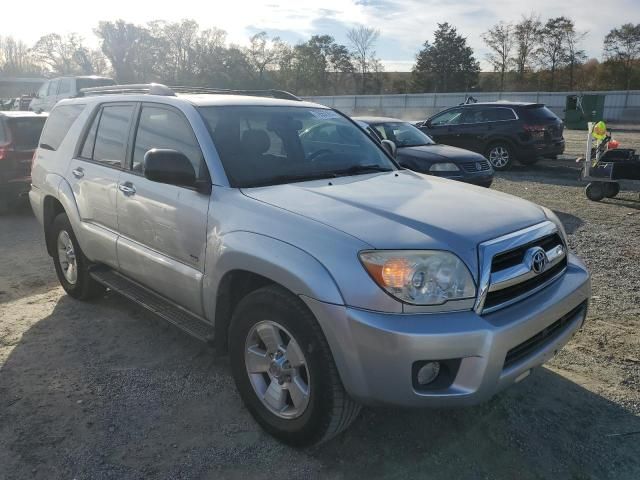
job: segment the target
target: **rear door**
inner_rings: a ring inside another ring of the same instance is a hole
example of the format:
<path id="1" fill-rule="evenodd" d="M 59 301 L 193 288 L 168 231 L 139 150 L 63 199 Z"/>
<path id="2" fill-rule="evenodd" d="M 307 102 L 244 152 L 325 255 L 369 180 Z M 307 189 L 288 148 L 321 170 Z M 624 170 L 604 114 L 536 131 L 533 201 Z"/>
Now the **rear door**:
<path id="1" fill-rule="evenodd" d="M 97 109 L 85 132 L 83 140 L 75 158 L 71 161 L 69 171 L 66 176 L 72 187 L 84 227 L 89 233 L 85 236 L 88 240 L 83 247 L 87 256 L 93 260 L 118 268 L 116 245 L 118 233 L 117 206 L 117 186 L 125 161 L 133 115 L 136 104 L 131 102 L 105 104 Z"/>
<path id="2" fill-rule="evenodd" d="M 144 154 L 152 148 L 171 149 L 184 154 L 192 163 L 201 180 L 209 180 L 208 171 L 200 148 L 190 123 L 178 109 L 163 104 L 143 103 L 136 114 L 137 124 L 132 140 L 133 148 L 129 155 L 128 168 L 122 172 L 118 184 L 117 199 L 119 234 L 117 249 L 120 269 L 123 273 L 197 314 L 203 314 L 201 290 L 204 267 L 209 196 L 189 188 L 154 182 L 144 178 Z"/>
<path id="3" fill-rule="evenodd" d="M 59 81 L 58 90 L 56 98 L 56 102 L 73 96 L 73 85 L 74 79 L 70 78 L 60 78 Z"/>

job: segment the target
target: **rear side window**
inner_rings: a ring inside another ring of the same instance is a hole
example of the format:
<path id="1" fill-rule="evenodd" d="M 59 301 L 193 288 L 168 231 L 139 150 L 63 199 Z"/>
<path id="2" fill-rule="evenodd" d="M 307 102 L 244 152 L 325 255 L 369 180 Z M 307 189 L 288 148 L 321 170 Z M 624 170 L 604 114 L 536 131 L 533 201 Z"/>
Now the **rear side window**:
<path id="1" fill-rule="evenodd" d="M 103 107 L 98 124 L 92 160 L 120 168 L 123 165 L 126 154 L 126 146 L 129 133 L 129 127 L 134 107 L 133 105 L 115 105 Z"/>
<path id="2" fill-rule="evenodd" d="M 191 162 L 197 175 L 203 175 L 203 161 L 202 154 L 192 129 L 190 125 L 182 115 L 172 109 L 148 106 L 143 106 L 136 135 L 132 171 L 142 172 L 144 157 L 147 151 L 155 148 L 175 150 L 185 155 Z"/>
<path id="3" fill-rule="evenodd" d="M 56 151 L 61 144 L 69 130 L 84 108 L 84 105 L 65 105 L 54 108 L 46 122 L 44 130 L 40 139 L 40 148 Z"/>
<path id="4" fill-rule="evenodd" d="M 487 121 L 498 121 L 515 120 L 516 118 L 514 113 L 512 109 L 506 108 L 491 108 L 493 109 L 488 109 L 484 111 L 485 115 Z"/>
<path id="5" fill-rule="evenodd" d="M 558 118 L 550 109 L 545 106 L 538 106 L 534 107 L 525 108 L 524 111 L 526 115 L 529 120 L 536 120 L 541 121 L 545 120 L 547 121 L 554 120 L 558 120 Z"/>
<path id="6" fill-rule="evenodd" d="M 45 123 L 46 117 L 25 117 L 23 118 L 12 118 L 8 120 L 8 127 L 11 133 L 12 142 L 16 150 L 33 150 L 37 147 L 39 139 Z"/>

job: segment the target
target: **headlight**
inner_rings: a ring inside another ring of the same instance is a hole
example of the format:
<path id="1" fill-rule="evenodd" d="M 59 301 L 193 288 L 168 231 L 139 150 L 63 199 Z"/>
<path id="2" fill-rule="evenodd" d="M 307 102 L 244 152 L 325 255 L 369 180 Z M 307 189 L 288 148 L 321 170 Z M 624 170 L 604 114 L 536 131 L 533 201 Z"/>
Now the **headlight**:
<path id="1" fill-rule="evenodd" d="M 430 166 L 429 171 L 434 172 L 443 172 L 460 171 L 459 167 L 455 164 L 451 162 L 443 162 L 439 163 L 436 163 Z"/>
<path id="2" fill-rule="evenodd" d="M 439 305 L 451 300 L 457 300 L 474 298 L 476 294 L 475 284 L 467 267 L 459 258 L 450 252 L 442 251 L 393 251 L 376 250 L 360 252 L 359 257 L 365 268 L 377 284 L 393 296 L 404 302 L 420 305 Z"/>
<path id="3" fill-rule="evenodd" d="M 555 213 L 550 209 L 545 207 L 541 207 L 543 210 L 547 219 L 554 223 L 557 227 L 562 239 L 564 243 L 568 246 L 568 239 L 567 234 L 564 227 L 562 223 Z"/>

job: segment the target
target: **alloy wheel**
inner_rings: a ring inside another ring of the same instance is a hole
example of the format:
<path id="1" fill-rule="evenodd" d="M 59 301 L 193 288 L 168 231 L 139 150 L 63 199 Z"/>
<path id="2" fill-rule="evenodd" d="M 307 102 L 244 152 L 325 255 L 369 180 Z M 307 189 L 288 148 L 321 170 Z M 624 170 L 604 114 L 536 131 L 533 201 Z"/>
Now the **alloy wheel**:
<path id="1" fill-rule="evenodd" d="M 510 158 L 509 152 L 507 148 L 501 145 L 499 145 L 492 148 L 489 153 L 489 160 L 493 167 L 498 169 L 506 167 L 508 165 Z"/>
<path id="2" fill-rule="evenodd" d="M 58 235 L 57 244 L 58 260 L 64 276 L 66 280 L 69 284 L 74 285 L 77 281 L 78 275 L 78 271 L 76 255 L 71 238 L 67 231 L 61 230 Z"/>
<path id="3" fill-rule="evenodd" d="M 248 333 L 245 348 L 245 367 L 254 391 L 265 407 L 271 412 L 280 418 L 291 419 L 300 417 L 308 407 L 310 396 L 310 378 L 306 360 L 298 342 L 294 338 L 281 324 L 268 320 L 264 320 L 254 325 Z"/>

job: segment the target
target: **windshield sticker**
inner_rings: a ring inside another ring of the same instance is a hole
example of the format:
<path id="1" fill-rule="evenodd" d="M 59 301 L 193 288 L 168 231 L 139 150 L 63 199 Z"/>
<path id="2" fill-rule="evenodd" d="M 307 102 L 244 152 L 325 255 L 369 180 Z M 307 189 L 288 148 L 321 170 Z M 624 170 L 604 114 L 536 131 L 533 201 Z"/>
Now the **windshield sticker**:
<path id="1" fill-rule="evenodd" d="M 310 113 L 315 117 L 322 120 L 334 119 L 335 118 L 340 118 L 339 114 L 331 110 L 326 110 L 322 109 L 324 110 L 310 110 Z"/>

